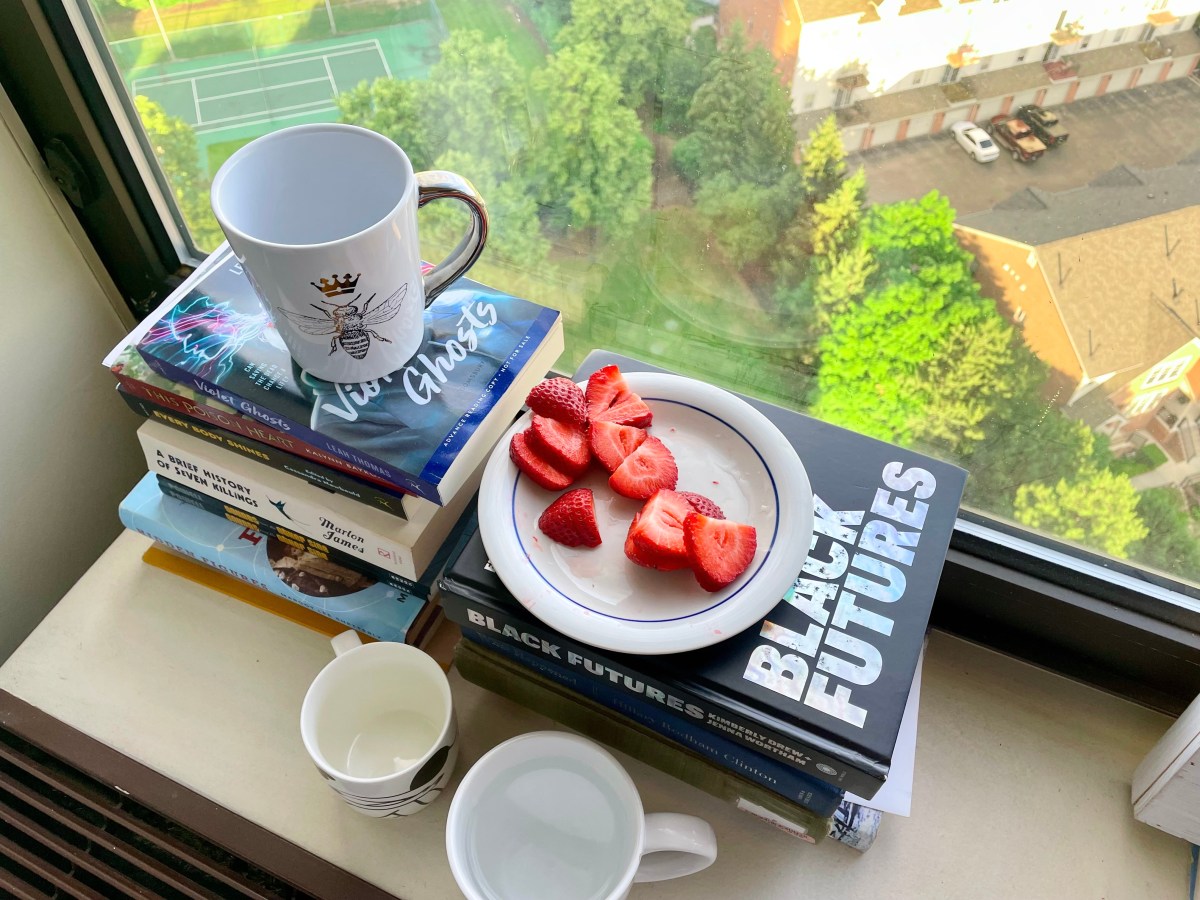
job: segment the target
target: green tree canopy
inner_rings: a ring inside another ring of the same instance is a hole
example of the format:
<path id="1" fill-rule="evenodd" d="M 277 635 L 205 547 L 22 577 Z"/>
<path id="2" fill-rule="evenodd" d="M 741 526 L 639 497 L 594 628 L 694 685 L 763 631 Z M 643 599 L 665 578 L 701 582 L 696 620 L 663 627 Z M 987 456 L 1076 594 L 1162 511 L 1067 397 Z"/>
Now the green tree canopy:
<path id="1" fill-rule="evenodd" d="M 534 89 L 539 93 L 544 115 L 537 127 L 527 160 L 530 181 L 536 197 L 558 227 L 597 227 L 610 230 L 633 223 L 650 206 L 653 152 L 634 110 L 622 104 L 619 83 L 609 71 L 598 46 L 578 45 L 561 49 L 550 58 L 546 67 L 533 74 Z"/>
<path id="2" fill-rule="evenodd" d="M 1136 511 L 1148 530 L 1148 536 L 1133 546 L 1129 556 L 1138 562 L 1167 574 L 1200 582 L 1200 543 L 1193 531 L 1185 500 L 1181 492 L 1176 488 L 1164 487 L 1140 491 Z"/>
<path id="3" fill-rule="evenodd" d="M 1124 558 L 1132 546 L 1146 537 L 1149 531 L 1137 513 L 1138 497 L 1128 477 L 1097 467 L 1087 467 L 1070 479 L 1064 478 L 1052 485 L 1040 483 L 1022 485 L 1016 492 L 1014 508 L 1016 519 L 1023 524 L 1058 537 L 1100 550 L 1114 557 Z"/>
<path id="4" fill-rule="evenodd" d="M 697 30 L 681 46 L 664 48 L 665 59 L 663 65 L 662 80 L 656 91 L 660 106 L 660 126 L 666 131 L 677 132 L 689 126 L 687 116 L 696 92 L 703 82 L 707 66 L 717 55 L 716 30 L 710 25 Z"/>
<path id="5" fill-rule="evenodd" d="M 739 184 L 730 175 L 716 177 L 702 185 L 696 195 L 696 207 L 708 228 L 733 263 L 739 268 L 762 258 L 775 248 L 779 231 L 791 210 L 787 200 L 773 187 L 748 182 Z"/>
<path id="6" fill-rule="evenodd" d="M 180 118 L 168 115 L 161 106 L 139 94 L 134 100 L 139 117 L 193 239 L 198 247 L 204 250 L 213 250 L 225 239 L 212 211 L 210 195 L 210 183 L 201 173 L 196 136 L 190 125 Z"/>
<path id="7" fill-rule="evenodd" d="M 390 78 L 379 78 L 370 83 L 364 82 L 336 97 L 341 121 L 370 129 L 388 137 L 404 150 L 417 170 L 429 169 L 440 150 L 430 138 L 427 122 L 423 121 L 420 94 L 424 83 Z"/>
<path id="8" fill-rule="evenodd" d="M 556 39 L 560 47 L 591 46 L 599 51 L 607 69 L 616 76 L 627 102 L 634 107 L 640 106 L 647 94 L 663 83 L 664 62 L 669 52 L 684 45 L 690 19 L 685 0 L 658 0 L 648 3 L 643 0 L 572 0 L 570 21 L 558 33 Z"/>
<path id="9" fill-rule="evenodd" d="M 804 189 L 810 205 L 823 202 L 837 190 L 846 174 L 845 150 L 836 117 L 831 114 L 809 133 L 801 158 L 800 167 Z"/>

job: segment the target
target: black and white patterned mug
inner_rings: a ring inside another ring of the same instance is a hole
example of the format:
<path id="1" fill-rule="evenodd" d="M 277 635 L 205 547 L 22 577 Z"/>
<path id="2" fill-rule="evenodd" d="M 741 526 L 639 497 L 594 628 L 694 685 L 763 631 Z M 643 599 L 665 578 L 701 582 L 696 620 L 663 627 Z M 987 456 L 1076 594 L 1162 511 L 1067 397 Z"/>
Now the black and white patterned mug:
<path id="1" fill-rule="evenodd" d="M 331 640 L 337 657 L 324 667 L 310 686 L 301 708 L 301 735 L 307 751 L 327 784 L 357 811 L 374 818 L 414 815 L 436 799 L 452 776 L 457 754 L 457 729 L 450 688 L 445 673 L 431 657 L 414 647 L 393 642 L 361 643 L 356 632 L 348 631 Z"/>

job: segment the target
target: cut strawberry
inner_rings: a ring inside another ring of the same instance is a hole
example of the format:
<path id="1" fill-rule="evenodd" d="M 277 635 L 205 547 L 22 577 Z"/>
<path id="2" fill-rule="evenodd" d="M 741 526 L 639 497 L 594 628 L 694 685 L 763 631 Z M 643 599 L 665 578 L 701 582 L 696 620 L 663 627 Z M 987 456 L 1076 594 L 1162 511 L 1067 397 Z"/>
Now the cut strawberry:
<path id="1" fill-rule="evenodd" d="M 587 440 L 592 455 L 611 473 L 647 438 L 647 432 L 640 428 L 622 425 L 611 422 L 595 422 L 589 426 Z"/>
<path id="2" fill-rule="evenodd" d="M 627 558 L 638 565 L 649 568 L 658 569 L 659 567 L 656 560 L 650 556 L 637 544 L 632 535 L 627 535 L 624 546 L 624 551 Z"/>
<path id="3" fill-rule="evenodd" d="M 587 468 L 591 457 L 585 432 L 577 425 L 534 414 L 531 426 L 528 430 L 528 438 L 532 449 L 555 468 L 571 476 L 577 476 Z"/>
<path id="4" fill-rule="evenodd" d="M 572 547 L 581 546 L 592 547 L 599 546 L 602 542 L 595 516 L 594 497 L 591 489 L 581 488 L 566 492 L 558 498 L 543 512 L 538 521 L 538 528 L 554 541 Z"/>
<path id="5" fill-rule="evenodd" d="M 533 388 L 527 396 L 526 403 L 533 412 L 542 416 L 575 425 L 582 429 L 587 425 L 587 411 L 584 393 L 575 383 L 565 377 L 555 377 L 541 382 Z"/>
<path id="6" fill-rule="evenodd" d="M 687 491 L 681 491 L 680 494 L 685 497 L 695 511 L 710 518 L 721 519 L 726 518 L 723 512 L 717 504 L 708 498 L 700 494 Z"/>
<path id="7" fill-rule="evenodd" d="M 608 421 L 638 427 L 648 427 L 652 420 L 652 412 L 639 396 L 629 388 L 622 374 L 614 364 L 597 370 L 589 378 L 585 394 L 587 410 L 589 421 Z"/>
<path id="8" fill-rule="evenodd" d="M 656 492 L 646 503 L 632 521 L 627 537 L 626 555 L 630 555 L 628 543 L 632 542 L 636 556 L 631 557 L 637 563 L 668 571 L 689 567 L 689 563 L 683 537 L 683 521 L 694 511 L 686 499 L 675 491 L 664 489 Z"/>
<path id="9" fill-rule="evenodd" d="M 609 478 L 609 486 L 617 493 L 623 496 L 636 499 L 647 499 L 660 489 L 675 489 L 678 479 L 678 468 L 673 456 L 668 448 L 656 437 L 648 436 L 644 442 L 625 459 Z"/>
<path id="10" fill-rule="evenodd" d="M 520 470 L 527 475 L 539 486 L 552 490 L 561 490 L 574 482 L 575 477 L 556 469 L 547 461 L 535 452 L 528 442 L 528 431 L 515 433 L 510 443 L 510 457 Z"/>
<path id="11" fill-rule="evenodd" d="M 748 568 L 756 552 L 756 531 L 753 526 L 709 517 L 693 511 L 684 518 L 683 534 L 687 558 L 699 584 L 706 591 L 715 592 L 731 584 Z"/>

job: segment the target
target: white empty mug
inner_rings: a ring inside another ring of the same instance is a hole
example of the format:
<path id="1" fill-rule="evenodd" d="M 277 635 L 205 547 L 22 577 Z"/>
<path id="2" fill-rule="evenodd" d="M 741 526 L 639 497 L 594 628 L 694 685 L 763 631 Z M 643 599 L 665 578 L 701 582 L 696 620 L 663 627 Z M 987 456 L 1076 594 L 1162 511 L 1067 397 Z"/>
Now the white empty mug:
<path id="1" fill-rule="evenodd" d="M 362 643 L 356 633 L 350 630 L 331 640 L 337 657 L 322 669 L 307 691 L 301 710 L 301 735 L 307 752 L 330 787 L 357 811 L 372 817 L 399 817 L 419 812 L 437 797 L 451 777 L 457 755 L 457 730 L 450 688 L 445 673 L 431 657 L 415 647 L 391 642 Z"/>
<path id="2" fill-rule="evenodd" d="M 415 354 L 423 339 L 425 309 L 438 293 L 469 269 L 483 250 L 489 223 L 484 201 L 464 177 L 445 171 L 415 173 L 407 155 L 390 138 L 354 125 L 310 124 L 283 129 L 256 139 L 233 153 L 215 175 L 210 195 L 215 216 L 293 358 L 309 375 L 346 384 L 378 379 L 402 367 Z M 445 198 L 462 201 L 472 214 L 468 231 L 448 258 L 422 275 L 416 211 L 428 201 Z"/>
<path id="3" fill-rule="evenodd" d="M 633 882 L 657 881 L 692 874 L 712 864 L 717 854 L 715 835 L 709 823 L 692 816 L 668 813 L 645 813 L 635 784 L 619 762 L 602 747 L 582 737 L 562 732 L 533 732 L 510 739 L 483 755 L 462 780 L 452 801 L 445 832 L 449 864 L 459 887 L 469 900 L 612 900 L 625 897 Z"/>

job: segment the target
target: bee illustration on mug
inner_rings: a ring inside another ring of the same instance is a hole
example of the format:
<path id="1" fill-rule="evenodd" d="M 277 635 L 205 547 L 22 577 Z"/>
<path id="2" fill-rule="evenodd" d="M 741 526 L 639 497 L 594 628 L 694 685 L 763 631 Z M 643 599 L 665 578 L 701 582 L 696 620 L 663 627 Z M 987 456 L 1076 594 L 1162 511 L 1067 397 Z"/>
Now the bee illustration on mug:
<path id="1" fill-rule="evenodd" d="M 371 327 L 389 321 L 399 313 L 408 287 L 407 282 L 373 310 L 369 307 L 377 294 L 372 294 L 360 311 L 358 305 L 361 293 L 344 303 L 336 303 L 331 298 L 346 294 L 353 294 L 361 274 L 351 277 L 348 272 L 343 279 L 336 275 L 330 280 L 322 277 L 319 282 L 309 282 L 328 298 L 319 302 L 331 306 L 330 311 L 315 303 L 310 304 L 326 318 L 302 315 L 279 307 L 279 311 L 302 331 L 315 336 L 332 335 L 329 355 L 333 355 L 339 347 L 356 360 L 364 359 L 370 347 L 371 338 L 390 343 L 391 339 L 384 337 Z"/>

